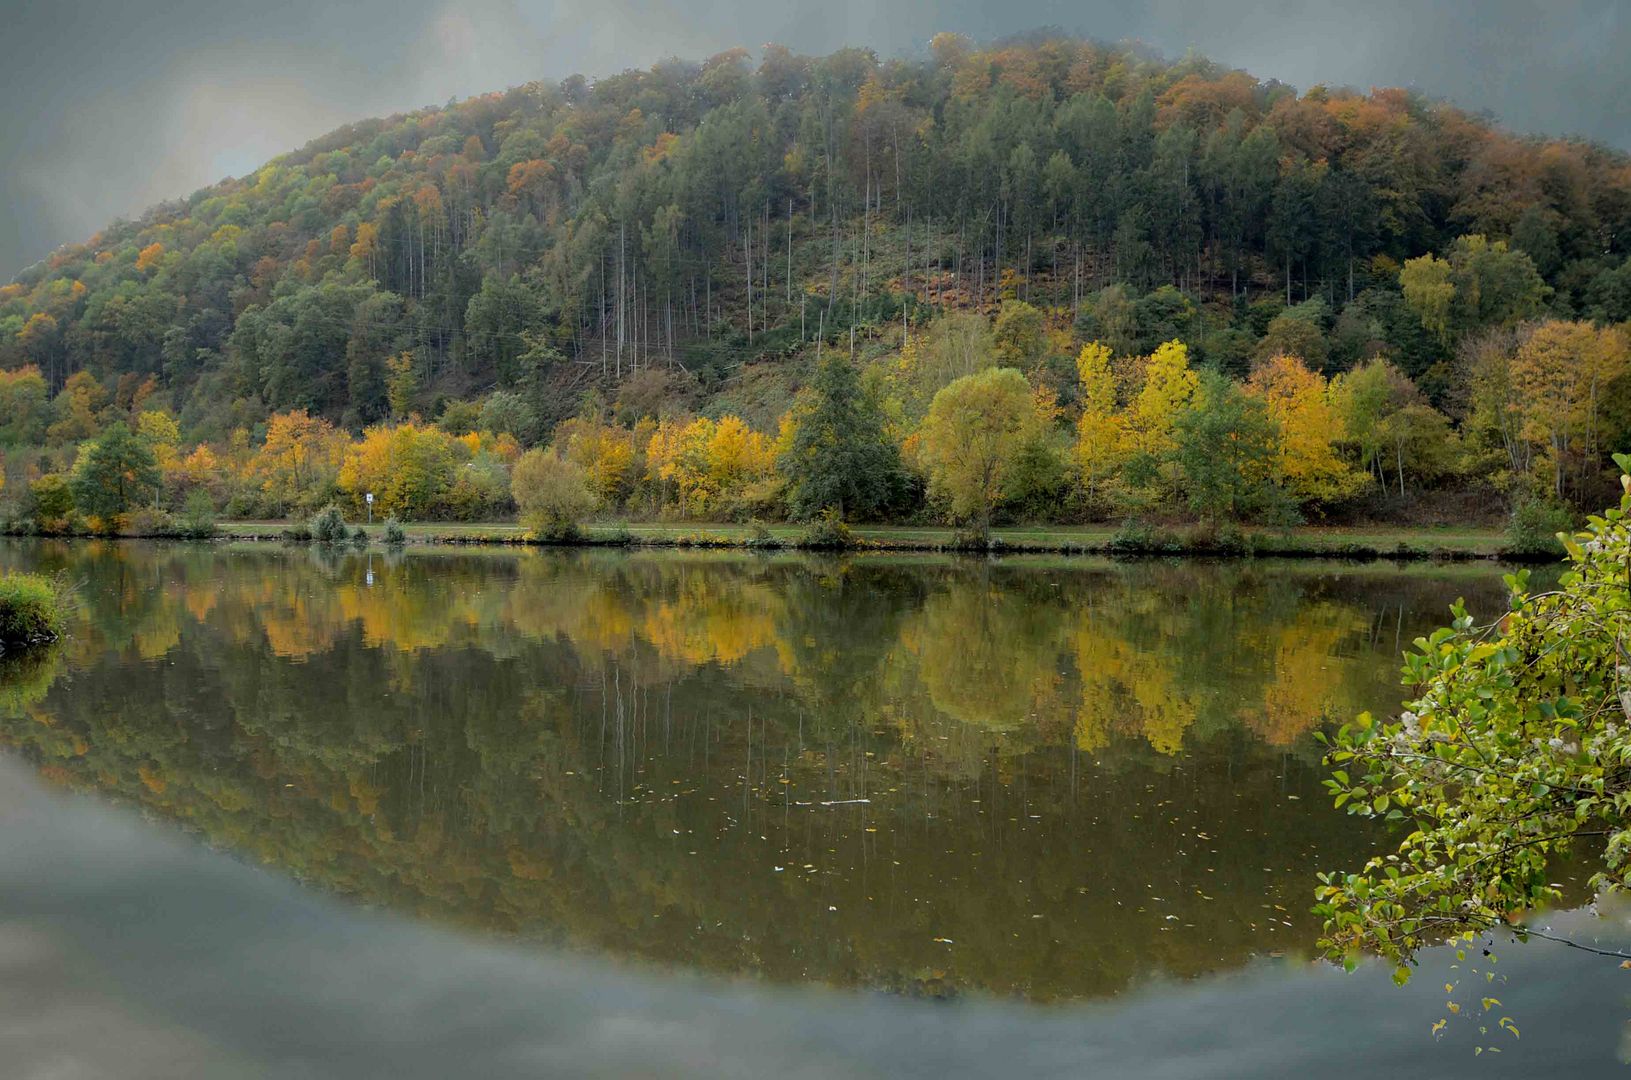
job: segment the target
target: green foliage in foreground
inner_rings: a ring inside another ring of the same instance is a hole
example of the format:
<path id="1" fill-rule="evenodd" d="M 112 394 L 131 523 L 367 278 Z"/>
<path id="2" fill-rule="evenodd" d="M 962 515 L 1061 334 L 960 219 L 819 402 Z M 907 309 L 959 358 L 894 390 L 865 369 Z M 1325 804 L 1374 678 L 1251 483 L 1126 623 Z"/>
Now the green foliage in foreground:
<path id="1" fill-rule="evenodd" d="M 1556 592 L 1528 593 L 1526 572 L 1508 577 L 1512 610 L 1493 626 L 1477 626 L 1462 604 L 1455 605 L 1453 624 L 1417 641 L 1404 669 L 1405 682 L 1421 692 L 1395 720 L 1380 722 L 1365 714 L 1341 728 L 1329 744 L 1330 792 L 1352 814 L 1397 822 L 1409 831 L 1395 851 L 1374 857 L 1357 873 L 1321 874 L 1315 911 L 1325 918 L 1321 949 L 1351 966 L 1360 953 L 1374 953 L 1394 963 L 1401 983 L 1420 947 L 1511 922 L 1561 897 L 1549 866 L 1587 837 L 1596 866 L 1590 884 L 1599 893 L 1621 891 L 1631 880 L 1631 586 L 1631 476 L 1623 476 L 1620 506 L 1590 519 L 1586 531 L 1562 538 L 1570 564 Z M 1621 470 L 1631 474 L 1631 455 L 1615 455 Z"/>
<path id="2" fill-rule="evenodd" d="M 52 641 L 62 633 L 65 619 L 62 598 L 50 579 L 34 574 L 8 573 L 0 575 L 0 650 Z"/>

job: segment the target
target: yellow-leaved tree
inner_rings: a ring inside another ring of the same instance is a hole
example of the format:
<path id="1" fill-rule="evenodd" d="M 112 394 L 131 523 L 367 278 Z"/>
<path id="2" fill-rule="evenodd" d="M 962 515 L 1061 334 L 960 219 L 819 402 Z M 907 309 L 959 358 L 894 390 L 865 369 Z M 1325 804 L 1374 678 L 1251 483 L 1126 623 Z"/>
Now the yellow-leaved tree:
<path id="1" fill-rule="evenodd" d="M 310 510 L 331 498 L 345 448 L 346 438 L 324 418 L 311 416 L 302 408 L 269 417 L 265 442 L 249 461 L 247 467 L 248 479 L 259 488 L 263 510 L 280 516 L 294 510 Z"/>
<path id="2" fill-rule="evenodd" d="M 460 460 L 468 455 L 467 447 L 438 427 L 408 423 L 397 425 L 382 424 L 366 429 L 362 439 L 348 447 L 338 477 L 339 488 L 349 495 L 354 506 L 360 509 L 368 492 L 375 493 L 374 511 L 407 519 L 432 517 L 442 509 L 452 489 Z"/>
<path id="3" fill-rule="evenodd" d="M 162 243 L 154 242 L 141 249 L 135 264 L 138 271 L 144 273 L 156 265 L 165 252 L 165 248 Z"/>
<path id="4" fill-rule="evenodd" d="M 167 413 L 159 410 L 145 410 L 136 417 L 135 432 L 150 448 L 161 470 L 173 469 L 178 460 L 179 454 L 180 431 L 177 421 Z"/>
<path id="5" fill-rule="evenodd" d="M 1187 346 L 1182 341 L 1172 340 L 1160 345 L 1145 363 L 1143 386 L 1133 401 L 1126 423 L 1129 449 L 1159 459 L 1166 458 L 1175 449 L 1174 426 L 1178 415 L 1191 403 L 1199 384 L 1199 376 L 1189 367 Z"/>
<path id="6" fill-rule="evenodd" d="M 1096 341 L 1084 346 L 1076 359 L 1082 411 L 1077 428 L 1076 461 L 1086 495 L 1091 502 L 1101 497 L 1104 486 L 1114 475 L 1121 461 L 1123 450 L 1122 428 L 1116 412 L 1116 384 L 1110 362 L 1112 353 L 1108 346 Z"/>
<path id="7" fill-rule="evenodd" d="M 750 486 L 766 479 L 774 473 L 775 463 L 773 444 L 765 435 L 752 429 L 739 416 L 727 415 L 716 424 L 707 446 L 708 469 L 713 488 L 720 498 L 729 498 L 741 495 Z"/>
<path id="8" fill-rule="evenodd" d="M 659 484 L 681 515 L 699 516 L 723 509 L 744 495 L 754 485 L 770 479 L 775 473 L 775 448 L 769 437 L 750 428 L 741 418 L 729 414 L 716 421 L 702 416 L 682 425 L 668 418 L 661 421 L 648 442 L 646 454 L 648 476 Z"/>
<path id="9" fill-rule="evenodd" d="M 972 523 L 982 537 L 988 533 L 992 512 L 1004 500 L 1021 448 L 1032 438 L 1040 421 L 1036 399 L 1024 376 L 1013 368 L 990 368 L 955 380 L 936 394 L 919 433 L 919 455 L 927 470 L 930 496 L 945 505 L 953 517 Z"/>
<path id="10" fill-rule="evenodd" d="M 405 420 L 411 413 L 419 391 L 419 379 L 414 356 L 411 352 L 404 352 L 398 355 L 387 358 L 385 362 L 388 374 L 386 379 L 388 400 L 393 417 Z"/>
<path id="11" fill-rule="evenodd" d="M 584 470 L 589 487 L 602 507 L 615 507 L 627 496 L 634 480 L 633 464 L 635 456 L 634 435 L 628 429 L 609 423 L 594 415 L 580 415 L 564 422 L 556 429 L 555 444 L 563 455 Z"/>
<path id="12" fill-rule="evenodd" d="M 1122 494 L 1133 497 L 1133 504 L 1173 498 L 1181 486 L 1181 471 L 1175 459 L 1177 450 L 1176 424 L 1195 399 L 1199 386 L 1199 375 L 1189 366 L 1187 345 L 1176 339 L 1160 345 L 1153 354 L 1141 361 L 1142 380 L 1129 405 L 1120 415 Z"/>
<path id="13" fill-rule="evenodd" d="M 1599 328 L 1588 322 L 1552 321 L 1538 326 L 1518 348 L 1509 369 L 1523 439 L 1543 447 L 1551 468 L 1553 493 L 1562 496 L 1570 468 L 1597 468 L 1605 449 L 1601 444 L 1610 404 L 1626 392 L 1631 379 L 1631 345 L 1624 330 L 1614 327 Z"/>
<path id="14" fill-rule="evenodd" d="M 1257 366 L 1247 384 L 1248 391 L 1263 400 L 1279 428 L 1279 450 L 1275 477 L 1281 487 L 1301 503 L 1327 503 L 1350 497 L 1362 489 L 1368 478 L 1349 464 L 1337 452 L 1336 444 L 1346 437 L 1342 419 L 1333 404 L 1326 379 L 1295 357 L 1280 354 Z"/>
<path id="15" fill-rule="evenodd" d="M 707 462 L 707 447 L 713 436 L 715 424 L 708 418 L 697 418 L 685 423 L 662 421 L 648 446 L 648 467 L 662 483 L 673 504 L 683 516 L 704 514 L 712 501 L 714 493 Z"/>
<path id="16" fill-rule="evenodd" d="M 1449 342 L 1451 312 L 1456 293 L 1456 287 L 1452 280 L 1452 267 L 1450 263 L 1431 254 L 1425 254 L 1417 258 L 1407 260 L 1399 272 L 1401 290 L 1407 305 L 1418 314 L 1424 328 L 1435 334 L 1441 342 Z"/>

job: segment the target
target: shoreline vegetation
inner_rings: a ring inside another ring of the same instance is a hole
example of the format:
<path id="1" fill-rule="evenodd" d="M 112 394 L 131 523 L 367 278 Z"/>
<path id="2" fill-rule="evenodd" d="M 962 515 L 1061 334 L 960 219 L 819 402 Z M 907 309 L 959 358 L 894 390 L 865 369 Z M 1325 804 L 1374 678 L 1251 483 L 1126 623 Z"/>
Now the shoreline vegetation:
<path id="1" fill-rule="evenodd" d="M 428 545 L 697 548 L 763 550 L 942 552 L 981 554 L 1030 554 L 1461 561 L 1553 562 L 1556 554 L 1513 547 L 1509 534 L 1499 528 L 1414 526 L 1396 527 L 1305 526 L 1283 529 L 1148 525 L 1018 526 L 992 528 L 988 540 L 951 527 L 875 525 L 850 526 L 839 537 L 793 524 L 587 522 L 566 536 L 542 536 L 515 522 L 403 524 L 399 539 L 391 539 L 388 522 L 365 526 L 353 523 L 331 545 L 377 546 Z M 251 542 L 319 543 L 305 522 L 267 521 L 221 521 L 210 534 L 99 537 L 103 539 L 182 539 Z"/>
<path id="2" fill-rule="evenodd" d="M 0 657 L 11 655 L 36 646 L 49 644 L 59 638 L 64 628 L 66 595 L 57 582 L 38 574 L 6 572 L 0 574 Z"/>

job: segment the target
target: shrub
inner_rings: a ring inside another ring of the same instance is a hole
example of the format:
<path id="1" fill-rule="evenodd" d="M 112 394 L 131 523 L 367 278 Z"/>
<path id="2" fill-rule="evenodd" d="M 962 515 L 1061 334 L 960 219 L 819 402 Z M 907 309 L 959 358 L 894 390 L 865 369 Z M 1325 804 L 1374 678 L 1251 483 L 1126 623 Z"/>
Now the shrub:
<path id="1" fill-rule="evenodd" d="M 368 542 L 368 535 L 364 527 L 358 526 L 351 535 L 351 540 L 354 546 L 359 547 L 365 547 Z"/>
<path id="2" fill-rule="evenodd" d="M 948 546 L 954 550 L 969 552 L 987 552 L 1000 550 L 1002 546 L 1001 540 L 993 536 L 988 532 L 982 532 L 977 529 L 960 529 L 955 532 Z"/>
<path id="3" fill-rule="evenodd" d="M 537 538 L 556 542 L 574 539 L 579 535 L 578 520 L 592 509 L 595 501 L 584 468 L 550 450 L 535 449 L 524 454 L 517 462 L 512 473 L 511 492 L 520 511 L 522 524 Z"/>
<path id="4" fill-rule="evenodd" d="M 1571 531 L 1576 523 L 1575 515 L 1569 507 L 1552 499 L 1529 496 L 1516 504 L 1507 527 L 1507 552 L 1521 555 L 1561 555 L 1564 549 L 1557 537 L 1558 533 Z"/>
<path id="5" fill-rule="evenodd" d="M 399 547 L 405 544 L 406 534 L 402 525 L 393 516 L 385 521 L 383 529 L 383 539 L 388 546 Z"/>
<path id="6" fill-rule="evenodd" d="M 312 530 L 307 523 L 294 523 L 282 530 L 281 537 L 286 543 L 309 543 L 313 538 Z"/>
<path id="7" fill-rule="evenodd" d="M 1256 540 L 1254 535 L 1247 532 L 1235 523 L 1225 523 L 1216 530 L 1213 539 L 1215 550 L 1225 553 L 1247 555 L 1255 554 Z"/>
<path id="8" fill-rule="evenodd" d="M 1109 549 L 1113 552 L 1125 554 L 1137 554 L 1148 553 L 1165 549 L 1170 539 L 1164 532 L 1143 519 L 1133 518 L 1124 521 L 1112 536 L 1108 543 Z"/>
<path id="9" fill-rule="evenodd" d="M 48 473 L 30 483 L 24 503 L 24 513 L 40 532 L 56 532 L 66 530 L 74 511 L 73 493 L 67 477 L 59 473 Z"/>
<path id="10" fill-rule="evenodd" d="M 856 542 L 853 533 L 835 509 L 821 511 L 802 534 L 799 541 L 800 547 L 819 549 L 841 549 L 854 547 Z"/>
<path id="11" fill-rule="evenodd" d="M 1185 545 L 1183 538 L 1166 529 L 1157 526 L 1143 519 L 1135 518 L 1124 521 L 1107 545 L 1111 552 L 1122 554 L 1149 554 L 1172 553 L 1182 551 Z"/>
<path id="12" fill-rule="evenodd" d="M 554 543 L 570 543 L 583 538 L 583 533 L 577 522 L 552 517 L 539 513 L 523 515 L 521 522 L 531 536 L 538 540 Z"/>
<path id="13" fill-rule="evenodd" d="M 195 489 L 188 497 L 179 525 L 182 535 L 192 538 L 201 539 L 212 537 L 216 530 L 216 524 L 214 503 L 203 489 Z"/>
<path id="14" fill-rule="evenodd" d="M 112 527 L 107 531 L 130 537 L 167 537 L 177 535 L 178 531 L 176 524 L 165 511 L 151 507 L 144 507 L 131 510 L 120 515 L 110 523 Z"/>
<path id="15" fill-rule="evenodd" d="M 1140 519 L 1128 519 L 1123 521 L 1109 541 L 1107 546 L 1114 552 L 1141 552 L 1149 550 L 1154 531 L 1153 527 L 1147 522 Z"/>
<path id="16" fill-rule="evenodd" d="M 230 519 L 251 517 L 257 515 L 260 510 L 258 502 L 253 493 L 247 492 L 235 492 L 229 496 L 224 507 L 224 515 Z"/>
<path id="17" fill-rule="evenodd" d="M 343 516 L 337 507 L 329 504 L 311 518 L 310 531 L 313 539 L 320 543 L 338 544 L 344 542 L 349 536 Z"/>
<path id="18" fill-rule="evenodd" d="M 9 572 L 0 575 L 0 649 L 11 649 L 53 641 L 62 633 L 65 623 L 65 600 L 52 580 L 39 575 Z"/>
<path id="19" fill-rule="evenodd" d="M 1175 535 L 1152 529 L 1146 540 L 1153 549 L 1175 549 L 1203 555 L 1249 555 L 1255 552 L 1255 539 L 1234 522 L 1208 522 L 1198 522 L 1181 530 Z"/>

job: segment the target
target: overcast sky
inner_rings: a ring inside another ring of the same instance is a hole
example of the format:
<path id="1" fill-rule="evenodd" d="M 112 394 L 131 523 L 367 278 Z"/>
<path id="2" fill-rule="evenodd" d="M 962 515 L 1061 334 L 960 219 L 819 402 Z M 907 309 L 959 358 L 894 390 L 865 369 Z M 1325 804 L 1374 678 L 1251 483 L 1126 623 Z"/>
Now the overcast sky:
<path id="1" fill-rule="evenodd" d="M 932 34 L 946 28 L 983 39 L 1053 25 L 1107 41 L 1137 38 L 1174 57 L 1193 47 L 1222 62 L 1297 85 L 1412 85 L 1527 131 L 1584 135 L 1631 149 L 1631 5 L 1624 0 L 1317 0 L 1254 0 L 938 0 L 696 0 L 661 4 L 629 0 L 368 0 L 339 6 L 331 0 L 57 0 L 0 0 L 0 191 L 0 281 L 66 242 L 83 239 L 113 218 L 237 174 L 350 120 L 441 102 L 535 79 L 604 74 L 674 55 L 697 60 L 728 47 L 777 41 L 809 54 L 849 44 L 869 45 L 885 56 L 921 53 Z"/>

